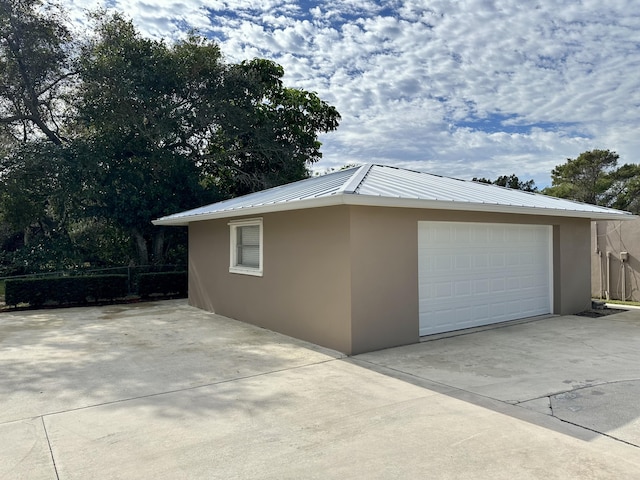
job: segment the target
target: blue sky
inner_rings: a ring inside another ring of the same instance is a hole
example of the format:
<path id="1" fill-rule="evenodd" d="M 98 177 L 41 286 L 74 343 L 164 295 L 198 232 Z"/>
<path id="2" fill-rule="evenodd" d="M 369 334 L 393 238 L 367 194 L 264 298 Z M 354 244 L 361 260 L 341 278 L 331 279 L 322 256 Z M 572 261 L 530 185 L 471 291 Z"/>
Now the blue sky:
<path id="1" fill-rule="evenodd" d="M 144 35 L 169 41 L 180 37 L 189 26 L 218 41 L 227 59 L 233 62 L 258 57 L 273 59 L 285 67 L 287 85 L 314 91 L 337 108 L 343 117 L 338 131 L 322 136 L 324 158 L 314 167 L 321 172 L 350 163 L 376 162 L 466 179 L 476 176 L 493 178 L 514 173 L 524 180 L 533 178 L 540 187 L 548 185 L 553 167 L 592 148 L 617 150 L 623 163 L 640 163 L 640 3 L 636 0 L 531 1 L 449 0 L 331 0 L 314 2 L 287 0 L 62 0 L 63 4 L 79 22 L 84 8 L 113 7 L 131 17 Z"/>

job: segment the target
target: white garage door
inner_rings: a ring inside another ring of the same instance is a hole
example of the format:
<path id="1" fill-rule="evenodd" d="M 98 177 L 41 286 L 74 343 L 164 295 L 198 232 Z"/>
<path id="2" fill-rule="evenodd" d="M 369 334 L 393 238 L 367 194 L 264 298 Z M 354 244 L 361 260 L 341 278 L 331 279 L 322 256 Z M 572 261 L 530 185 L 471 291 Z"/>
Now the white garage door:
<path id="1" fill-rule="evenodd" d="M 530 225 L 442 222 L 418 222 L 419 294 L 419 321 L 420 335 L 428 335 L 544 314 L 552 313 L 552 227 L 545 225 Z"/>

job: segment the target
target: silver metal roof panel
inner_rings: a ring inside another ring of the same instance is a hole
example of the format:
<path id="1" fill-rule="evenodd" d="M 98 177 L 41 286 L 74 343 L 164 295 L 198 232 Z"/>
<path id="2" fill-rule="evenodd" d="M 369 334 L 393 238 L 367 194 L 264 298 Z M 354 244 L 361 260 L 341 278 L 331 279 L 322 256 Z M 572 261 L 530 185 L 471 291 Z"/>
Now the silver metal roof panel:
<path id="1" fill-rule="evenodd" d="M 164 217 L 160 220 L 171 218 L 174 219 L 187 218 L 191 221 L 198 220 L 197 216 L 218 212 L 226 212 L 281 203 L 292 202 L 321 197 L 335 194 L 340 188 L 352 175 L 354 169 L 350 169 L 307 179 L 223 201 Z"/>
<path id="2" fill-rule="evenodd" d="M 362 166 L 351 168 L 254 193 L 164 217 L 154 221 L 155 225 L 185 225 L 193 221 L 261 214 L 269 212 L 345 204 L 496 212 L 623 220 L 637 218 L 629 213 L 613 209 L 487 184 L 440 176 L 382 165 L 367 164 Z"/>

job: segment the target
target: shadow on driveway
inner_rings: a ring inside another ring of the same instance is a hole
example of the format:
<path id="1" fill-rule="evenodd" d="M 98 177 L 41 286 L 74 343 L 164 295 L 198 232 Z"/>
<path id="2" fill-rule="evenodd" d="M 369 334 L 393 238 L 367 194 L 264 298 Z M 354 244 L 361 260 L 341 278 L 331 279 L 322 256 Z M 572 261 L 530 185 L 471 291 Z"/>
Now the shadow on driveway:
<path id="1" fill-rule="evenodd" d="M 184 300 L 167 301 L 95 308 L 75 308 L 0 314 L 0 362 L 2 366 L 0 423 L 25 418 L 203 386 L 324 361 L 330 358 L 320 349 L 301 349 L 287 337 L 188 307 Z M 192 412 L 203 405 L 184 406 Z M 226 401 L 216 403 L 215 408 L 224 408 Z M 263 396 L 259 401 L 265 405 L 270 399 Z"/>

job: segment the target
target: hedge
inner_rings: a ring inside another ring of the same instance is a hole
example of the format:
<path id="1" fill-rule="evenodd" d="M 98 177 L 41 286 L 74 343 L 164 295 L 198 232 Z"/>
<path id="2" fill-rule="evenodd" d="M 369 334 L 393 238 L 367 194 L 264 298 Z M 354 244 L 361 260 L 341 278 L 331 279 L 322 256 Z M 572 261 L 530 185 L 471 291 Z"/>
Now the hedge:
<path id="1" fill-rule="evenodd" d="M 17 305 L 21 303 L 27 303 L 32 306 L 38 306 L 48 302 L 56 302 L 61 304 L 70 303 L 86 303 L 91 300 L 110 300 L 127 296 L 128 290 L 128 275 L 100 275 L 98 276 L 82 276 L 27 279 L 6 279 L 5 284 L 5 304 L 10 305 Z"/>
<path id="2" fill-rule="evenodd" d="M 186 270 L 178 272 L 143 273 L 138 275 L 138 294 L 142 297 L 147 297 L 153 294 L 187 296 L 188 279 Z"/>

